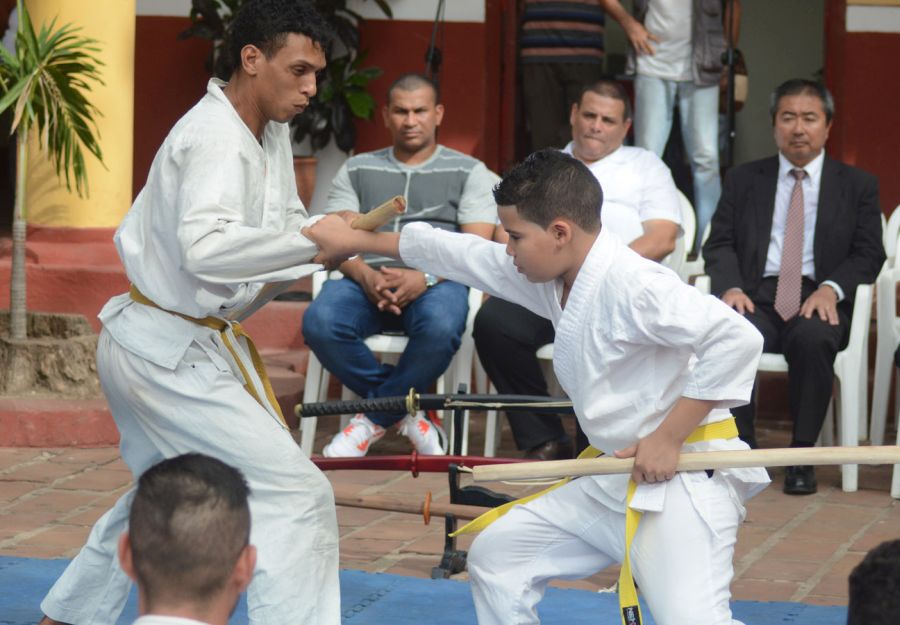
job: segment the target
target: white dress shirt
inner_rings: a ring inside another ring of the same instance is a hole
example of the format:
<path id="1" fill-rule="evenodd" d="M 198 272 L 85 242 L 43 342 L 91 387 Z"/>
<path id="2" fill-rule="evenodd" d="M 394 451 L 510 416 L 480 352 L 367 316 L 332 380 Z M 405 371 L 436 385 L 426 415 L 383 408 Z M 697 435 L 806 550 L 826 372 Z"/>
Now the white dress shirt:
<path id="1" fill-rule="evenodd" d="M 563 282 L 532 283 L 519 273 L 502 245 L 470 235 L 456 235 L 431 228 L 424 224 L 408 224 L 401 233 L 400 253 L 405 263 L 427 272 L 434 272 L 521 305 L 551 321 L 556 332 L 553 367 L 561 386 L 573 402 L 575 413 L 591 444 L 607 454 L 627 448 L 656 430 L 681 396 L 716 402 L 704 424 L 728 419 L 730 408 L 748 403 L 763 340 L 753 326 L 717 298 L 703 295 L 662 265 L 643 258 L 603 229 L 578 273 L 563 310 L 560 305 Z M 614 509 L 623 511 L 628 475 L 591 477 L 582 486 Z M 721 471 L 742 501 L 762 489 L 769 480 L 763 469 L 730 469 Z M 639 485 L 632 507 L 661 510 L 666 482 Z M 688 451 L 748 449 L 736 438 L 685 445 Z M 680 474 L 691 492 L 692 480 L 707 479 L 705 472 Z"/>
<path id="2" fill-rule="evenodd" d="M 643 222 L 651 220 L 667 220 L 681 225 L 680 201 L 670 170 L 657 155 L 646 149 L 623 145 L 603 158 L 587 166 L 601 185 L 603 196 L 601 215 L 603 229 L 613 233 L 627 244 L 643 235 Z M 573 156 L 573 141 L 562 150 Z"/>
<path id="3" fill-rule="evenodd" d="M 309 220 L 297 193 L 287 124 L 267 123 L 260 143 L 236 112 L 221 88 L 226 84 L 212 78 L 205 96 L 173 128 L 155 157 L 146 183 L 113 238 L 129 279 L 142 293 L 162 308 L 197 318 L 213 315 L 234 319 L 251 304 L 265 283 L 294 281 L 322 267 L 308 262 L 318 252 L 314 243 L 299 233 Z M 127 293 L 110 299 L 98 316 L 117 343 L 136 354 L 167 369 L 175 369 L 194 337 L 210 330 L 157 309 L 133 303 Z"/>
<path id="4" fill-rule="evenodd" d="M 764 277 L 778 277 L 781 264 L 784 234 L 791 197 L 796 180 L 790 172 L 798 168 L 779 151 L 779 165 L 772 225 L 764 272 Z M 804 218 L 803 275 L 815 281 L 814 241 L 824 156 L 824 150 L 802 169 L 806 174 L 801 183 L 803 194 Z M 833 287 L 840 302 L 845 296 L 839 285 L 832 281 L 822 283 Z"/>

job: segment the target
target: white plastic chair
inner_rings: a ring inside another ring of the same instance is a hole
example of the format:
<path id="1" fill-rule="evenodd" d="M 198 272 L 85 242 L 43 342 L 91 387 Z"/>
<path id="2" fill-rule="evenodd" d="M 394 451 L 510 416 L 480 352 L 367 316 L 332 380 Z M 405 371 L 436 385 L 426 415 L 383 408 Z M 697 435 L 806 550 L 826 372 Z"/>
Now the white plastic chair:
<path id="1" fill-rule="evenodd" d="M 696 259 L 692 261 L 686 261 L 682 270 L 683 272 L 683 278 L 686 282 L 692 276 L 698 276 L 704 274 L 705 270 L 705 262 L 702 253 L 702 245 L 705 243 L 709 236 L 711 231 L 711 223 L 708 223 L 705 228 L 701 238 L 701 244 Z"/>
<path id="2" fill-rule="evenodd" d="M 485 457 L 494 457 L 500 442 L 500 430 L 499 413 L 495 410 L 491 410 L 486 413 L 485 445 L 484 452 Z M 548 343 L 537 350 L 536 355 L 541 365 L 548 384 L 548 389 L 551 395 L 562 393 L 554 374 L 552 364 L 554 349 L 554 343 Z M 497 391 L 493 384 L 488 382 L 487 376 L 479 360 L 476 371 L 476 385 L 479 391 L 496 395 Z"/>
<path id="3" fill-rule="evenodd" d="M 887 418 L 888 401 L 892 376 L 896 378 L 893 356 L 900 339 L 900 321 L 896 309 L 897 260 L 898 240 L 900 233 L 900 205 L 892 213 L 884 229 L 883 241 L 887 259 L 883 268 L 876 281 L 877 337 L 871 420 L 869 436 L 873 445 L 883 444 Z M 895 403 L 900 407 L 900 383 L 895 388 Z"/>
<path id="4" fill-rule="evenodd" d="M 900 276 L 900 267 L 886 268 L 881 273 L 876 281 L 877 339 L 871 421 L 869 436 L 873 445 L 883 444 L 887 418 L 888 400 L 891 378 L 895 376 L 894 353 L 900 341 L 900 319 L 896 311 L 896 289 Z"/>
<path id="5" fill-rule="evenodd" d="M 660 262 L 674 271 L 686 282 L 689 276 L 684 271 L 687 264 L 687 255 L 691 252 L 696 231 L 696 216 L 693 207 L 685 195 L 678 190 L 683 234 L 676 239 L 674 250 Z"/>
<path id="6" fill-rule="evenodd" d="M 883 213 L 881 215 L 883 234 L 883 243 L 886 254 L 886 260 L 888 267 L 893 268 L 896 264 L 896 256 L 898 245 L 898 236 L 900 236 L 900 204 L 892 212 L 890 217 L 886 220 Z"/>
<path id="7" fill-rule="evenodd" d="M 895 464 L 893 470 L 891 489 L 891 495 L 893 498 L 900 499 L 900 464 Z M 898 427 L 898 432 L 896 445 L 900 446 L 900 427 Z M 898 423 L 900 423 L 900 412 L 898 412 Z"/>
<path id="8" fill-rule="evenodd" d="M 482 302 L 482 292 L 475 289 L 469 289 L 468 303 L 469 307 L 467 319 L 460 346 L 449 367 L 436 381 L 436 393 L 455 393 L 460 382 L 465 383 L 467 387 L 471 384 L 472 366 L 474 354 L 474 342 L 472 336 L 473 321 Z M 326 400 L 331 373 L 325 368 L 310 349 L 303 399 L 304 404 Z M 403 335 L 377 334 L 366 338 L 365 343 L 373 353 L 382 354 L 384 359 L 397 359 L 404 351 L 409 339 Z M 317 425 L 317 417 L 301 418 L 301 448 L 308 457 L 312 455 Z M 319 271 L 312 275 L 312 292 L 313 300 L 318 295 L 328 275 L 326 271 Z M 464 420 L 462 436 L 462 454 L 466 455 L 468 451 L 469 418 L 467 412 Z M 448 433 L 450 449 L 452 450 L 456 434 L 452 419 L 444 419 Z M 346 387 L 342 387 L 342 399 L 354 398 L 355 394 Z M 342 426 L 348 421 L 350 415 L 343 415 Z M 335 271 L 331 277 L 338 278 L 342 275 Z"/>
<path id="9" fill-rule="evenodd" d="M 866 418 L 868 341 L 872 304 L 872 284 L 862 284 L 857 287 L 847 347 L 837 354 L 834 364 L 834 372 L 839 383 L 838 402 L 838 432 L 841 446 L 857 446 L 864 435 Z M 757 371 L 787 373 L 788 367 L 786 360 L 781 354 L 763 353 Z M 856 492 L 858 485 L 858 465 L 842 465 L 842 487 L 845 492 Z M 833 445 L 834 399 L 832 399 L 820 438 L 824 445 Z M 704 275 L 697 278 L 696 287 L 704 293 L 710 293 L 710 277 Z"/>

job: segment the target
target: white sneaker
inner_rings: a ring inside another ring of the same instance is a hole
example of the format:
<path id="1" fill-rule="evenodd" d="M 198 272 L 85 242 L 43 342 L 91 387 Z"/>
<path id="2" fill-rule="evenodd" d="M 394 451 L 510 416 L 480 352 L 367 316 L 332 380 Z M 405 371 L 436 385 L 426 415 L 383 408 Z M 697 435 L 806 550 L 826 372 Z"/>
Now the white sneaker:
<path id="1" fill-rule="evenodd" d="M 385 432 L 384 428 L 371 422 L 362 412 L 355 415 L 344 429 L 335 435 L 331 442 L 325 446 L 322 453 L 326 457 L 360 457 L 365 456 L 371 444 L 377 441 L 384 436 Z"/>
<path id="2" fill-rule="evenodd" d="M 443 429 L 426 418 L 423 412 L 419 411 L 414 415 L 407 415 L 401 422 L 399 432 L 410 439 L 417 452 L 426 455 L 445 455 L 447 447 L 447 438 Z"/>

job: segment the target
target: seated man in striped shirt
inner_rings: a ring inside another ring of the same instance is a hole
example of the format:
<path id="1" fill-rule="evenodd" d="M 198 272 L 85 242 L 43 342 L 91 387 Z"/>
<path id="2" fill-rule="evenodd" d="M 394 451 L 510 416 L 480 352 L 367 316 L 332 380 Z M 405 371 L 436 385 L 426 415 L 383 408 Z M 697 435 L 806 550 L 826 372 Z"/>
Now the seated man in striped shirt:
<path id="1" fill-rule="evenodd" d="M 447 368 L 460 344 L 468 312 L 467 288 L 461 284 L 408 268 L 390 259 L 368 255 L 354 258 L 340 265 L 344 279 L 328 280 L 303 317 L 303 338 L 325 367 L 360 397 L 403 396 L 413 387 L 424 393 Z M 498 216 L 491 190 L 496 178 L 481 161 L 438 144 L 436 135 L 444 114 L 437 87 L 425 77 L 410 73 L 399 78 L 389 88 L 383 115 L 393 146 L 351 157 L 335 176 L 326 211 L 353 210 L 364 214 L 397 194 L 407 199 L 407 212 L 382 229 L 395 231 L 408 222 L 423 221 L 440 228 L 491 237 Z M 421 412 L 411 415 L 383 413 L 358 414 L 323 450 L 325 457 L 361 456 L 396 423 L 419 453 L 434 455 L 446 453 L 442 433 Z M 385 332 L 401 332 L 410 339 L 405 351 L 395 365 L 381 363 L 363 342 L 368 336 Z"/>

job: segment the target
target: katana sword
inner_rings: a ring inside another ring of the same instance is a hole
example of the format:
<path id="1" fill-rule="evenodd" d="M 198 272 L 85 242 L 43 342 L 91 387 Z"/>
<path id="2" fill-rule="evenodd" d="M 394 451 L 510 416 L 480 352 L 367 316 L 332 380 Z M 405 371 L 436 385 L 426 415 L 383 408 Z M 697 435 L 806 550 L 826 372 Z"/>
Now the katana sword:
<path id="1" fill-rule="evenodd" d="M 343 414 L 378 412 L 405 412 L 412 415 L 421 410 L 442 410 L 465 409 L 516 411 L 527 411 L 539 413 L 574 413 L 571 401 L 565 398 L 556 398 L 540 396 L 479 394 L 418 394 L 412 388 L 406 397 L 401 396 L 350 400 L 340 400 L 300 404 L 296 405 L 294 411 L 298 418 Z"/>
<path id="2" fill-rule="evenodd" d="M 408 455 L 403 455 L 325 458 L 316 456 L 309 459 L 322 471 L 335 470 L 367 470 L 410 471 L 415 478 L 420 473 L 447 473 L 451 464 L 468 467 L 493 464 L 508 464 L 522 462 L 534 462 L 534 459 L 518 458 L 509 458 L 451 455 L 432 456 L 428 455 L 421 455 L 414 451 Z"/>

